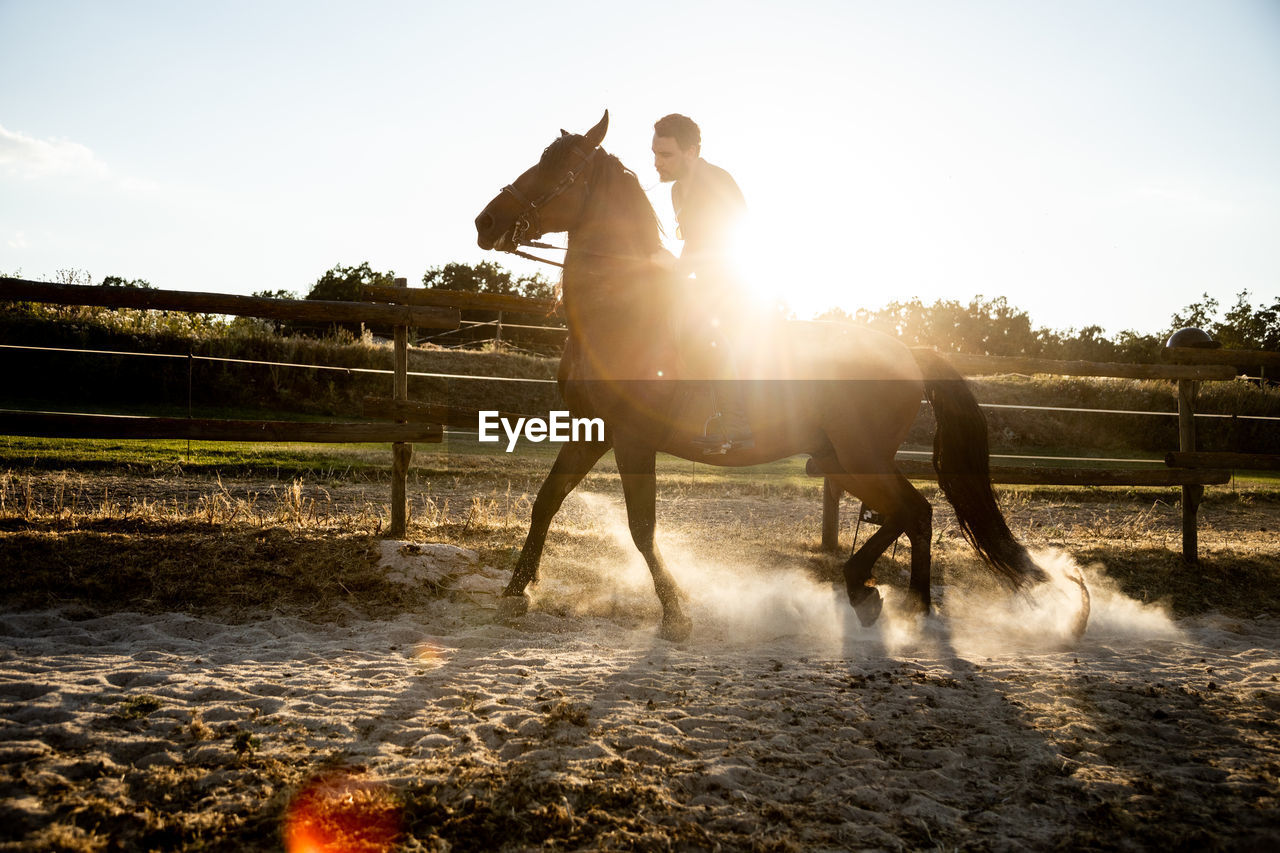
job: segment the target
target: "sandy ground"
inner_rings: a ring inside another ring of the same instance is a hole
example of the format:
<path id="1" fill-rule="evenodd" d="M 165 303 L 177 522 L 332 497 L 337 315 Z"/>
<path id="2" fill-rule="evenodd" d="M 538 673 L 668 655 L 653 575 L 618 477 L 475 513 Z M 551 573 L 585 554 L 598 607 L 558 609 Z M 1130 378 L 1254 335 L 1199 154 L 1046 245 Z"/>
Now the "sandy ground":
<path id="1" fill-rule="evenodd" d="M 1178 621 L 1109 587 L 1100 568 L 1085 568 L 1094 595 L 1089 631 L 1074 643 L 1065 629 L 1080 602 L 1052 589 L 1035 601 L 996 600 L 972 590 L 942 588 L 938 614 L 925 620 L 896 612 L 892 595 L 881 623 L 860 627 L 837 590 L 790 568 L 747 569 L 695 535 L 670 534 L 662 540 L 673 565 L 681 564 L 696 628 L 687 644 L 656 639 L 657 607 L 641 561 L 620 545 L 603 572 L 599 555 L 550 554 L 531 613 L 517 625 L 494 624 L 494 597 L 505 578 L 452 546 L 387 542 L 382 559 L 391 578 L 439 587 L 439 599 L 424 611 L 387 620 L 319 625 L 270 614 L 241 625 L 184 615 L 81 615 L 73 611 L 0 614 L 0 850 L 217 849 L 306 849 L 307 829 L 325 826 L 313 805 L 328 798 L 327 815 L 348 814 L 349 849 L 378 849 L 379 827 L 392 826 L 404 850 L 581 849 L 715 850 L 1121 849 L 1273 849 L 1280 832 L 1280 623 L 1207 617 Z"/>

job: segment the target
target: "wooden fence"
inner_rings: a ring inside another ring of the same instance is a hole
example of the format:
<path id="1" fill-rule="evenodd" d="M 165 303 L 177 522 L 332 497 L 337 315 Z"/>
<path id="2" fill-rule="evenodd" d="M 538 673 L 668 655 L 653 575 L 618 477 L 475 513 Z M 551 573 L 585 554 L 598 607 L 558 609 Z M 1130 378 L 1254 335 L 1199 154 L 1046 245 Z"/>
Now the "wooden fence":
<path id="1" fill-rule="evenodd" d="M 498 311 L 495 339 L 502 341 L 503 313 L 544 317 L 555 311 L 555 301 L 509 296 L 407 288 L 406 279 L 396 279 L 396 287 L 365 287 L 361 303 L 248 297 L 209 293 L 51 284 L 0 277 L 0 300 L 223 314 L 305 322 L 380 323 L 394 328 L 394 366 L 391 398 L 365 398 L 364 417 L 392 420 L 396 423 L 305 423 L 0 412 L 0 434 L 66 437 L 167 438 L 230 441 L 391 442 L 393 457 L 391 536 L 403 536 L 407 522 L 406 479 L 414 442 L 440 442 L 444 425 L 474 427 L 476 411 L 408 401 L 408 329 L 458 329 L 462 310 Z M 1015 373 L 1090 377 L 1169 380 L 1177 383 L 1179 448 L 1166 454 L 1164 469 L 1128 469 L 1112 467 L 992 467 L 993 483 L 1089 486 L 1174 486 L 1182 490 L 1182 539 L 1184 559 L 1198 560 L 1197 515 L 1205 485 L 1228 483 L 1232 469 L 1278 469 L 1280 457 L 1272 455 L 1198 452 L 1196 445 L 1194 403 L 1199 382 L 1234 379 L 1234 365 L 1255 364 L 1280 372 L 1280 352 L 1171 348 L 1162 353 L 1163 364 L 1105 363 L 943 353 L 943 357 L 966 376 Z M 812 458 L 807 473 L 824 478 L 822 542 L 825 549 L 837 548 L 840 492 Z M 931 463 L 903 459 L 898 465 L 909 479 L 933 479 Z M 552 337 L 563 336 L 563 329 L 544 328 Z"/>
<path id="2" fill-rule="evenodd" d="M 1162 354 L 1165 364 L 1106 363 L 940 353 L 951 365 L 967 376 L 1015 373 L 1111 378 L 1156 379 L 1176 381 L 1179 428 L 1179 449 L 1165 454 L 1166 469 L 1128 469 L 1113 467 L 1031 467 L 991 466 L 992 482 L 999 484 L 1091 486 L 1179 486 L 1182 494 L 1182 551 L 1186 562 L 1198 562 L 1198 511 L 1206 485 L 1228 483 L 1232 469 L 1280 469 L 1280 455 L 1235 453 L 1202 453 L 1197 451 L 1194 405 L 1199 382 L 1235 379 L 1235 364 L 1256 364 L 1280 369 L 1280 352 L 1227 350 L 1184 347 L 1166 349 Z M 829 551 L 838 549 L 839 507 L 842 492 L 811 458 L 806 470 L 812 476 L 824 476 L 822 546 Z M 931 463 L 901 459 L 897 465 L 910 479 L 937 479 Z"/>
<path id="3" fill-rule="evenodd" d="M 361 422 L 327 423 L 272 421 L 220 420 L 17 412 L 0 413 L 0 434 L 54 437 L 157 439 L 263 442 L 392 443 L 391 537 L 404 537 L 407 526 L 407 475 L 414 442 L 441 442 L 443 434 L 441 423 L 452 415 L 446 407 L 435 407 L 427 412 L 441 417 L 438 422 L 424 421 L 423 412 L 408 401 L 408 334 L 410 328 L 455 329 L 459 323 L 459 309 L 450 306 L 401 304 L 389 298 L 365 303 L 249 297 L 211 293 L 53 284 L 5 277 L 0 278 L 0 300 L 73 305 L 221 314 L 301 322 L 381 324 L 394 327 L 392 398 L 366 399 L 365 418 L 387 417 L 396 423 Z M 406 279 L 396 279 L 397 288 L 382 288 L 393 296 L 408 286 Z"/>
<path id="4" fill-rule="evenodd" d="M 557 314 L 559 303 L 553 299 L 537 299 L 507 294 L 477 293 L 419 288 L 403 290 L 378 286 L 363 286 L 362 295 L 367 299 L 382 302 L 391 302 L 420 307 L 446 307 L 459 309 L 471 316 L 493 317 L 493 319 L 478 320 L 463 318 L 455 331 L 469 333 L 460 343 L 465 344 L 493 341 L 501 345 L 517 341 L 524 345 L 535 344 L 544 352 L 553 352 L 563 345 L 568 333 L 566 326 L 545 326 L 545 320 Z M 448 345 L 447 332 L 429 336 L 430 341 Z M 539 324 L 511 322 L 522 318 L 544 321 Z"/>

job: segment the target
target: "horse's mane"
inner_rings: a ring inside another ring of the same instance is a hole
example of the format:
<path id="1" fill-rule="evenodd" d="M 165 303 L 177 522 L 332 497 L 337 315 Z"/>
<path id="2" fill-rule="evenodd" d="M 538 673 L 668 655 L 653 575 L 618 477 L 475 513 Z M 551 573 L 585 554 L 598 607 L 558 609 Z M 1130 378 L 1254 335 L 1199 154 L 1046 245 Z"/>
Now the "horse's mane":
<path id="1" fill-rule="evenodd" d="M 590 306 L 618 305 L 642 294 L 649 303 L 661 295 L 654 285 L 662 276 L 649 260 L 662 246 L 662 227 L 638 177 L 617 158 L 603 149 L 596 149 L 584 174 L 579 175 L 579 180 L 588 184 L 588 197 L 579 224 L 571 232 L 558 291 L 571 322 Z M 563 174 L 580 166 L 582 153 L 590 148 L 584 137 L 562 134 L 544 150 L 539 162 L 541 173 L 552 175 Z"/>
<path id="2" fill-rule="evenodd" d="M 601 149 L 596 156 L 593 172 L 588 179 L 592 185 L 592 207 L 608 205 L 611 209 L 610 214 L 600 219 L 617 232 L 614 237 L 635 249 L 638 256 L 647 258 L 660 248 L 662 229 L 657 215 L 636 175 L 624 166 L 618 158 Z M 600 210 L 588 208 L 587 215 L 598 214 Z"/>
<path id="3" fill-rule="evenodd" d="M 662 231 L 659 220 L 636 175 L 625 167 L 617 157 L 598 148 L 583 178 L 589 187 L 587 206 L 583 211 L 582 224 L 570 234 L 569 249 L 561 282 L 562 293 L 567 302 L 589 294 L 595 297 L 617 299 L 637 283 L 636 277 L 649 278 L 648 259 L 661 248 Z M 585 143 L 581 136 L 561 136 L 545 150 L 540 163 L 549 174 L 556 174 L 572 167 L 575 147 L 579 153 Z"/>

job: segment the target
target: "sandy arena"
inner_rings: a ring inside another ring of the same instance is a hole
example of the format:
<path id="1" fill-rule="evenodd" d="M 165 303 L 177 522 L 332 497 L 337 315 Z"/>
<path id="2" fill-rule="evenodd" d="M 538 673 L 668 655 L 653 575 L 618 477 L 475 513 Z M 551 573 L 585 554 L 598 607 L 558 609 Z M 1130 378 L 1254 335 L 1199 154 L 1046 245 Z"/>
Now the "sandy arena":
<path id="1" fill-rule="evenodd" d="M 341 823 L 353 850 L 385 849 L 386 826 L 401 850 L 784 850 L 1271 849 L 1280 831 L 1280 621 L 1207 616 L 1179 620 L 1121 594 L 1096 567 L 1085 568 L 1094 594 L 1089 631 L 1077 644 L 1063 632 L 1078 602 L 1053 590 L 1034 602 L 992 599 L 974 590 L 939 588 L 939 614 L 926 620 L 899 614 L 890 601 L 878 626 L 861 628 L 837 589 L 786 567 L 766 573 L 736 565 L 696 532 L 663 534 L 664 550 L 686 584 L 696 631 L 678 647 L 655 638 L 658 610 L 644 565 L 626 541 L 616 499 L 585 494 L 578 507 L 603 516 L 618 540 L 603 572 L 599 555 L 550 552 L 531 614 L 516 626 L 493 624 L 494 597 L 506 577 L 455 546 L 383 542 L 382 565 L 395 582 L 434 585 L 441 593 L 425 612 L 322 625 L 268 612 L 245 624 L 180 614 L 29 612 L 0 615 L 0 850 L 304 849 L 310 833 Z M 328 819 L 298 805 L 320 798 Z"/>

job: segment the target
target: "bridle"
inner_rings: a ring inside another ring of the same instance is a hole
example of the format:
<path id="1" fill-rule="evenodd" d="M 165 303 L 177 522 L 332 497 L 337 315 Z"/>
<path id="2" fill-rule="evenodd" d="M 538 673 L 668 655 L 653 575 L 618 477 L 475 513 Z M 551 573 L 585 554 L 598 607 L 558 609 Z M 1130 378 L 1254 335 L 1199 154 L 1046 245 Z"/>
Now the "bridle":
<path id="1" fill-rule="evenodd" d="M 520 257 L 563 268 L 565 264 L 527 254 L 515 247 L 524 246 L 538 248 L 564 250 L 559 247 L 526 239 L 526 235 L 532 231 L 539 235 L 543 234 L 540 219 L 540 210 L 570 189 L 585 172 L 587 167 L 601 149 L 597 146 L 586 153 L 575 142 L 571 150 L 579 158 L 574 167 L 568 170 L 556 185 L 535 200 L 531 200 L 521 191 L 512 184 L 503 187 L 501 192 L 510 195 L 522 208 L 515 217 L 510 236 L 511 248 L 503 250 Z"/>

